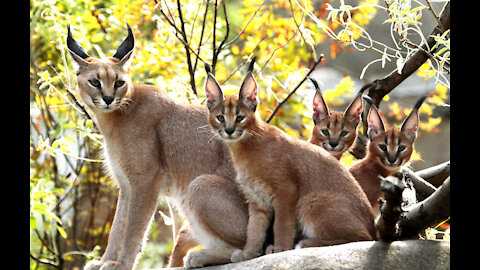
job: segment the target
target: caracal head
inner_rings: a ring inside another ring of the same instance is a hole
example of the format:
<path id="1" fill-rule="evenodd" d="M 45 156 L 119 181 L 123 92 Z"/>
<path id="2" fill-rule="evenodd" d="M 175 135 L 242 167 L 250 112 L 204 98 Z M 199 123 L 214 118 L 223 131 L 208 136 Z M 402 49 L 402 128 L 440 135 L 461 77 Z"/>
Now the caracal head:
<path id="1" fill-rule="evenodd" d="M 419 108 L 426 98 L 426 96 L 422 96 L 417 102 L 409 115 L 405 119 L 399 128 L 385 128 L 384 123 L 375 105 L 371 104 L 371 108 L 368 117 L 368 130 L 367 132 L 370 140 L 369 151 L 377 157 L 377 161 L 386 169 L 392 171 L 396 171 L 403 165 L 409 161 L 413 152 L 414 148 L 413 144 L 416 138 L 419 125 L 419 117 L 418 110 Z"/>
<path id="2" fill-rule="evenodd" d="M 77 82 L 80 95 L 84 103 L 96 112 L 108 113 L 122 108 L 128 104 L 130 100 L 128 94 L 133 87 L 128 73 L 135 45 L 133 33 L 129 25 L 127 23 L 128 32 L 128 36 L 121 44 L 113 56 L 103 59 L 94 58 L 86 54 L 84 49 L 80 45 L 72 36 L 69 25 L 68 27 L 67 46 L 68 50 L 74 61 L 73 65 L 77 75 Z"/>
<path id="3" fill-rule="evenodd" d="M 340 155 L 347 151 L 353 143 L 356 137 L 356 129 L 360 121 L 360 115 L 362 111 L 362 92 L 358 93 L 354 99 L 347 107 L 344 112 L 330 111 L 326 103 L 323 98 L 319 85 L 313 78 L 310 78 L 315 87 L 316 91 L 313 101 L 313 113 L 312 118 L 314 122 L 314 127 L 312 133 L 312 137 L 319 145 L 325 149 L 331 154 L 335 156 Z"/>
<path id="4" fill-rule="evenodd" d="M 227 143 L 234 143 L 252 135 L 255 136 L 255 131 L 252 130 L 252 126 L 255 125 L 256 117 L 255 113 L 258 102 L 257 89 L 257 84 L 252 74 L 255 57 L 251 62 L 246 76 L 240 88 L 238 96 L 232 95 L 225 97 L 218 82 L 212 74 L 208 65 L 205 66 L 207 71 L 207 78 L 205 83 L 206 101 L 207 108 L 209 109 L 209 122 L 214 131 Z"/>

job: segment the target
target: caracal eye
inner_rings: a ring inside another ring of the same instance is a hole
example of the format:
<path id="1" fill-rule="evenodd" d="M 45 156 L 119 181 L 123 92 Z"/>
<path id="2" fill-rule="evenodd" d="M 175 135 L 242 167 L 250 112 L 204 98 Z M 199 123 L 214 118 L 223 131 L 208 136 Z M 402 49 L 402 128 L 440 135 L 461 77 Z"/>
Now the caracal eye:
<path id="1" fill-rule="evenodd" d="M 125 83 L 125 81 L 121 80 L 117 80 L 116 82 L 115 80 L 114 87 L 117 88 L 118 88 L 124 85 Z"/>
<path id="2" fill-rule="evenodd" d="M 340 134 L 341 137 L 343 137 L 347 136 L 349 132 L 347 130 L 343 130 Z"/>
<path id="3" fill-rule="evenodd" d="M 88 81 L 90 85 L 94 86 L 92 87 L 100 88 L 101 84 L 99 80 L 95 79 L 89 79 Z"/>
<path id="4" fill-rule="evenodd" d="M 401 152 L 405 150 L 406 148 L 406 146 L 404 145 L 399 145 L 398 148 L 398 152 Z"/>
<path id="5" fill-rule="evenodd" d="M 379 144 L 378 146 L 380 149 L 381 150 L 384 152 L 387 152 L 387 146 L 384 144 Z"/>
<path id="6" fill-rule="evenodd" d="M 245 116 L 241 115 L 237 115 L 236 118 L 236 122 L 240 122 L 245 119 Z"/>
<path id="7" fill-rule="evenodd" d="M 223 123 L 225 120 L 224 116 L 222 115 L 217 115 L 216 118 L 220 123 Z"/>
<path id="8" fill-rule="evenodd" d="M 322 129 L 321 132 L 324 136 L 329 136 L 329 132 L 328 129 Z"/>

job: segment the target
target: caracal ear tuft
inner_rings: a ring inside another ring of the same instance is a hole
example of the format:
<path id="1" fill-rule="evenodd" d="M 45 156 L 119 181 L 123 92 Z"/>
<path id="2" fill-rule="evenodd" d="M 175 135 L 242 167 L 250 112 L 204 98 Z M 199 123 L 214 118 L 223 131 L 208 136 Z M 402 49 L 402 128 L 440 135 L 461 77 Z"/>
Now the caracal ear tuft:
<path id="1" fill-rule="evenodd" d="M 130 66 L 135 45 L 135 42 L 133 33 L 130 26 L 126 22 L 128 33 L 128 34 L 126 38 L 120 45 L 113 57 L 119 60 L 120 60 L 118 64 L 124 69 L 128 69 Z"/>
<path id="2" fill-rule="evenodd" d="M 355 127 L 359 124 L 360 120 L 360 116 L 362 112 L 362 102 L 363 104 L 362 97 L 362 92 L 359 92 L 355 98 L 349 105 L 344 112 L 344 118 L 348 120 L 353 123 Z"/>
<path id="3" fill-rule="evenodd" d="M 210 112 L 217 104 L 218 104 L 223 101 L 224 97 L 223 93 L 219 84 L 213 75 L 207 69 L 207 78 L 205 83 L 206 105 Z M 208 64 L 205 65 L 206 69 Z"/>
<path id="4" fill-rule="evenodd" d="M 321 93 L 321 90 L 316 80 L 310 77 L 308 77 L 312 82 L 315 88 L 316 92 L 313 101 L 313 113 L 312 118 L 315 124 L 318 124 L 321 120 L 329 115 L 329 111 L 328 107 L 325 102 Z"/>
<path id="5" fill-rule="evenodd" d="M 372 104 L 370 111 L 368 115 L 368 128 L 367 133 L 369 137 L 370 140 L 372 141 L 379 135 L 386 130 L 382 119 L 376 107 Z"/>
<path id="6" fill-rule="evenodd" d="M 419 123 L 419 117 L 418 110 L 425 100 L 427 96 L 422 96 L 417 102 L 409 115 L 404 121 L 401 126 L 400 130 L 413 142 L 416 138 L 416 132 L 418 131 Z"/>
<path id="7" fill-rule="evenodd" d="M 253 73 L 253 70 L 255 62 L 256 62 L 257 56 L 254 56 L 251 61 L 248 68 L 247 72 L 249 72 Z"/>
<path id="8" fill-rule="evenodd" d="M 211 68 L 209 64 L 205 62 L 204 65 L 207 75 L 210 73 L 211 73 Z"/>
<path id="9" fill-rule="evenodd" d="M 88 65 L 88 61 L 84 60 L 90 57 L 80 45 L 73 37 L 70 29 L 70 25 L 68 25 L 67 30 L 68 31 L 66 44 L 67 42 L 67 48 L 74 61 L 73 66 L 77 74 L 86 66 Z"/>
<path id="10" fill-rule="evenodd" d="M 251 62 L 249 66 L 249 69 L 245 78 L 240 88 L 239 94 L 238 98 L 248 107 L 252 110 L 255 111 L 258 104 L 257 85 L 257 83 L 252 73 L 254 62 L 256 58 L 254 57 Z"/>

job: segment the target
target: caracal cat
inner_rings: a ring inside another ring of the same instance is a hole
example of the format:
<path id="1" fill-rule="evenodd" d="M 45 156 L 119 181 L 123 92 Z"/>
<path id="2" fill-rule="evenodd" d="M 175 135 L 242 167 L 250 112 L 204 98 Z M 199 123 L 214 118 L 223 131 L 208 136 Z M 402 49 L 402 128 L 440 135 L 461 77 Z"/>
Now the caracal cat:
<path id="1" fill-rule="evenodd" d="M 355 140 L 357 133 L 356 129 L 360 121 L 360 117 L 362 110 L 362 97 L 363 91 L 360 91 L 353 100 L 347 107 L 343 113 L 338 111 L 330 111 L 323 97 L 317 82 L 314 79 L 310 78 L 315 87 L 316 91 L 313 101 L 313 113 L 312 118 L 314 122 L 314 126 L 310 140 L 311 143 L 322 147 L 339 160 L 340 160 L 344 152 L 348 150 Z"/>
<path id="2" fill-rule="evenodd" d="M 222 141 L 213 135 L 208 126 L 208 110 L 202 106 L 180 104 L 168 97 L 167 93 L 157 87 L 149 85 L 134 85 L 131 81 L 128 72 L 134 49 L 134 37 L 128 24 L 128 36 L 121 44 L 114 56 L 103 59 L 91 58 L 73 38 L 68 27 L 67 47 L 74 61 L 79 93 L 83 101 L 94 113 L 96 124 L 104 137 L 106 165 L 120 188 L 117 207 L 106 249 L 100 261 L 91 261 L 84 269 L 133 269 L 143 247 L 148 226 L 152 219 L 159 195 L 171 198 L 179 210 L 185 216 L 188 226 L 179 233 L 177 243 L 173 250 L 171 266 L 182 266 L 182 260 L 187 250 L 200 244 L 207 248 L 242 248 L 245 242 L 248 217 L 248 211 L 245 199 L 234 181 L 235 173 L 229 151 Z M 195 267 L 210 263 L 222 263 L 229 262 L 229 258 L 223 260 L 217 258 L 221 252 L 206 256 L 202 250 L 190 253 L 186 261 L 188 267 Z"/>
<path id="3" fill-rule="evenodd" d="M 394 174 L 400 170 L 402 166 L 409 161 L 414 149 L 414 143 L 419 124 L 419 116 L 418 111 L 427 96 L 423 96 L 417 102 L 410 113 L 401 124 L 400 129 L 393 127 L 386 129 L 383 120 L 371 99 L 365 99 L 371 106 L 368 116 L 368 129 L 367 131 L 370 142 L 367 149 L 367 156 L 353 164 L 349 169 L 350 173 L 354 176 L 366 194 L 371 204 L 375 214 L 379 215 L 379 204 L 378 200 L 381 196 L 380 185 L 380 179 L 378 176 L 386 177 Z"/>
<path id="4" fill-rule="evenodd" d="M 247 260 L 261 255 L 268 226 L 273 218 L 274 245 L 267 248 L 267 254 L 293 249 L 297 233 L 300 247 L 306 247 L 332 245 L 350 242 L 375 239 L 374 219 L 371 207 L 363 191 L 350 173 L 341 165 L 339 161 L 324 149 L 307 142 L 291 137 L 278 128 L 263 122 L 255 112 L 258 103 L 257 84 L 252 74 L 253 60 L 237 95 L 224 96 L 220 86 L 212 74 L 207 71 L 208 75 L 205 87 L 207 99 L 206 103 L 210 112 L 209 121 L 215 133 L 226 142 L 231 152 L 237 174 L 236 179 L 248 200 L 249 214 L 246 243 L 244 248 L 232 251 L 231 262 Z"/>

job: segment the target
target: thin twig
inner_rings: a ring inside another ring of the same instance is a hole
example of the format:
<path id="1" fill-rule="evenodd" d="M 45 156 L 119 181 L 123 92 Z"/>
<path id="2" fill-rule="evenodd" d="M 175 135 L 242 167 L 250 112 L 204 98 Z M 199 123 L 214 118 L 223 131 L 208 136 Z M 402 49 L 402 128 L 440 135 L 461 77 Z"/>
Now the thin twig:
<path id="1" fill-rule="evenodd" d="M 31 258 L 37 262 L 47 265 L 57 268 L 59 268 L 59 265 L 53 263 L 49 261 L 42 260 L 33 256 L 34 255 L 30 254 L 30 258 Z"/>
<path id="2" fill-rule="evenodd" d="M 324 57 L 323 53 L 322 55 L 321 53 L 320 56 L 310 69 L 309 71 L 298 85 L 289 93 L 287 97 L 278 104 L 272 113 L 268 118 L 265 123 L 269 123 L 271 120 L 275 115 L 283 104 L 291 97 L 306 80 L 315 69 L 317 65 L 321 62 Z"/>
<path id="3" fill-rule="evenodd" d="M 174 22 L 170 21 L 170 20 L 166 14 L 165 14 L 161 8 L 159 8 L 159 11 L 170 25 L 176 30 L 175 35 L 180 42 L 182 42 L 187 49 L 188 50 L 192 53 L 200 60 L 205 63 L 210 64 L 209 62 L 205 60 L 196 53 L 184 40 L 184 39 L 179 36 L 178 35 L 178 34 L 182 34 L 182 31 L 176 26 Z M 156 0 L 155 2 L 157 3 Z"/>
<path id="4" fill-rule="evenodd" d="M 215 75 L 216 59 L 216 30 L 217 12 L 218 7 L 217 2 L 217 0 L 215 0 L 214 7 L 214 13 L 213 32 L 213 40 L 212 42 L 213 56 L 211 68 L 212 74 Z"/>
<path id="5" fill-rule="evenodd" d="M 221 50 L 225 47 L 224 45 L 226 41 L 228 38 L 230 30 L 230 24 L 228 20 L 227 12 L 226 10 L 225 1 L 222 1 L 222 5 L 225 19 L 226 25 L 226 31 L 224 39 L 222 41 L 219 46 L 217 50 L 216 57 L 218 60 L 218 56 Z"/>
<path id="6" fill-rule="evenodd" d="M 203 39 L 205 27 L 206 22 L 207 18 L 207 14 L 210 0 L 207 0 L 206 3 L 205 9 L 204 16 L 203 20 L 201 33 L 197 50 L 197 55 L 195 59 L 194 68 L 192 69 L 196 70 L 197 65 L 198 61 L 198 55 L 200 52 L 201 47 Z"/>
<path id="7" fill-rule="evenodd" d="M 245 26 L 242 29 L 236 37 L 235 37 L 224 46 L 226 47 L 232 44 L 243 34 L 250 23 L 254 18 L 258 12 L 262 7 L 265 4 L 266 0 L 262 2 L 256 10 Z"/>
<path id="8" fill-rule="evenodd" d="M 190 49 L 189 43 L 187 39 L 185 28 L 185 24 L 182 13 L 180 0 L 177 0 L 177 4 L 180 22 L 181 22 L 181 29 L 182 29 L 181 33 L 183 37 L 186 55 L 188 67 L 190 78 L 190 83 L 194 94 L 197 95 L 197 91 L 196 90 L 194 68 L 193 70 L 190 54 L 190 52 L 189 47 Z"/>

